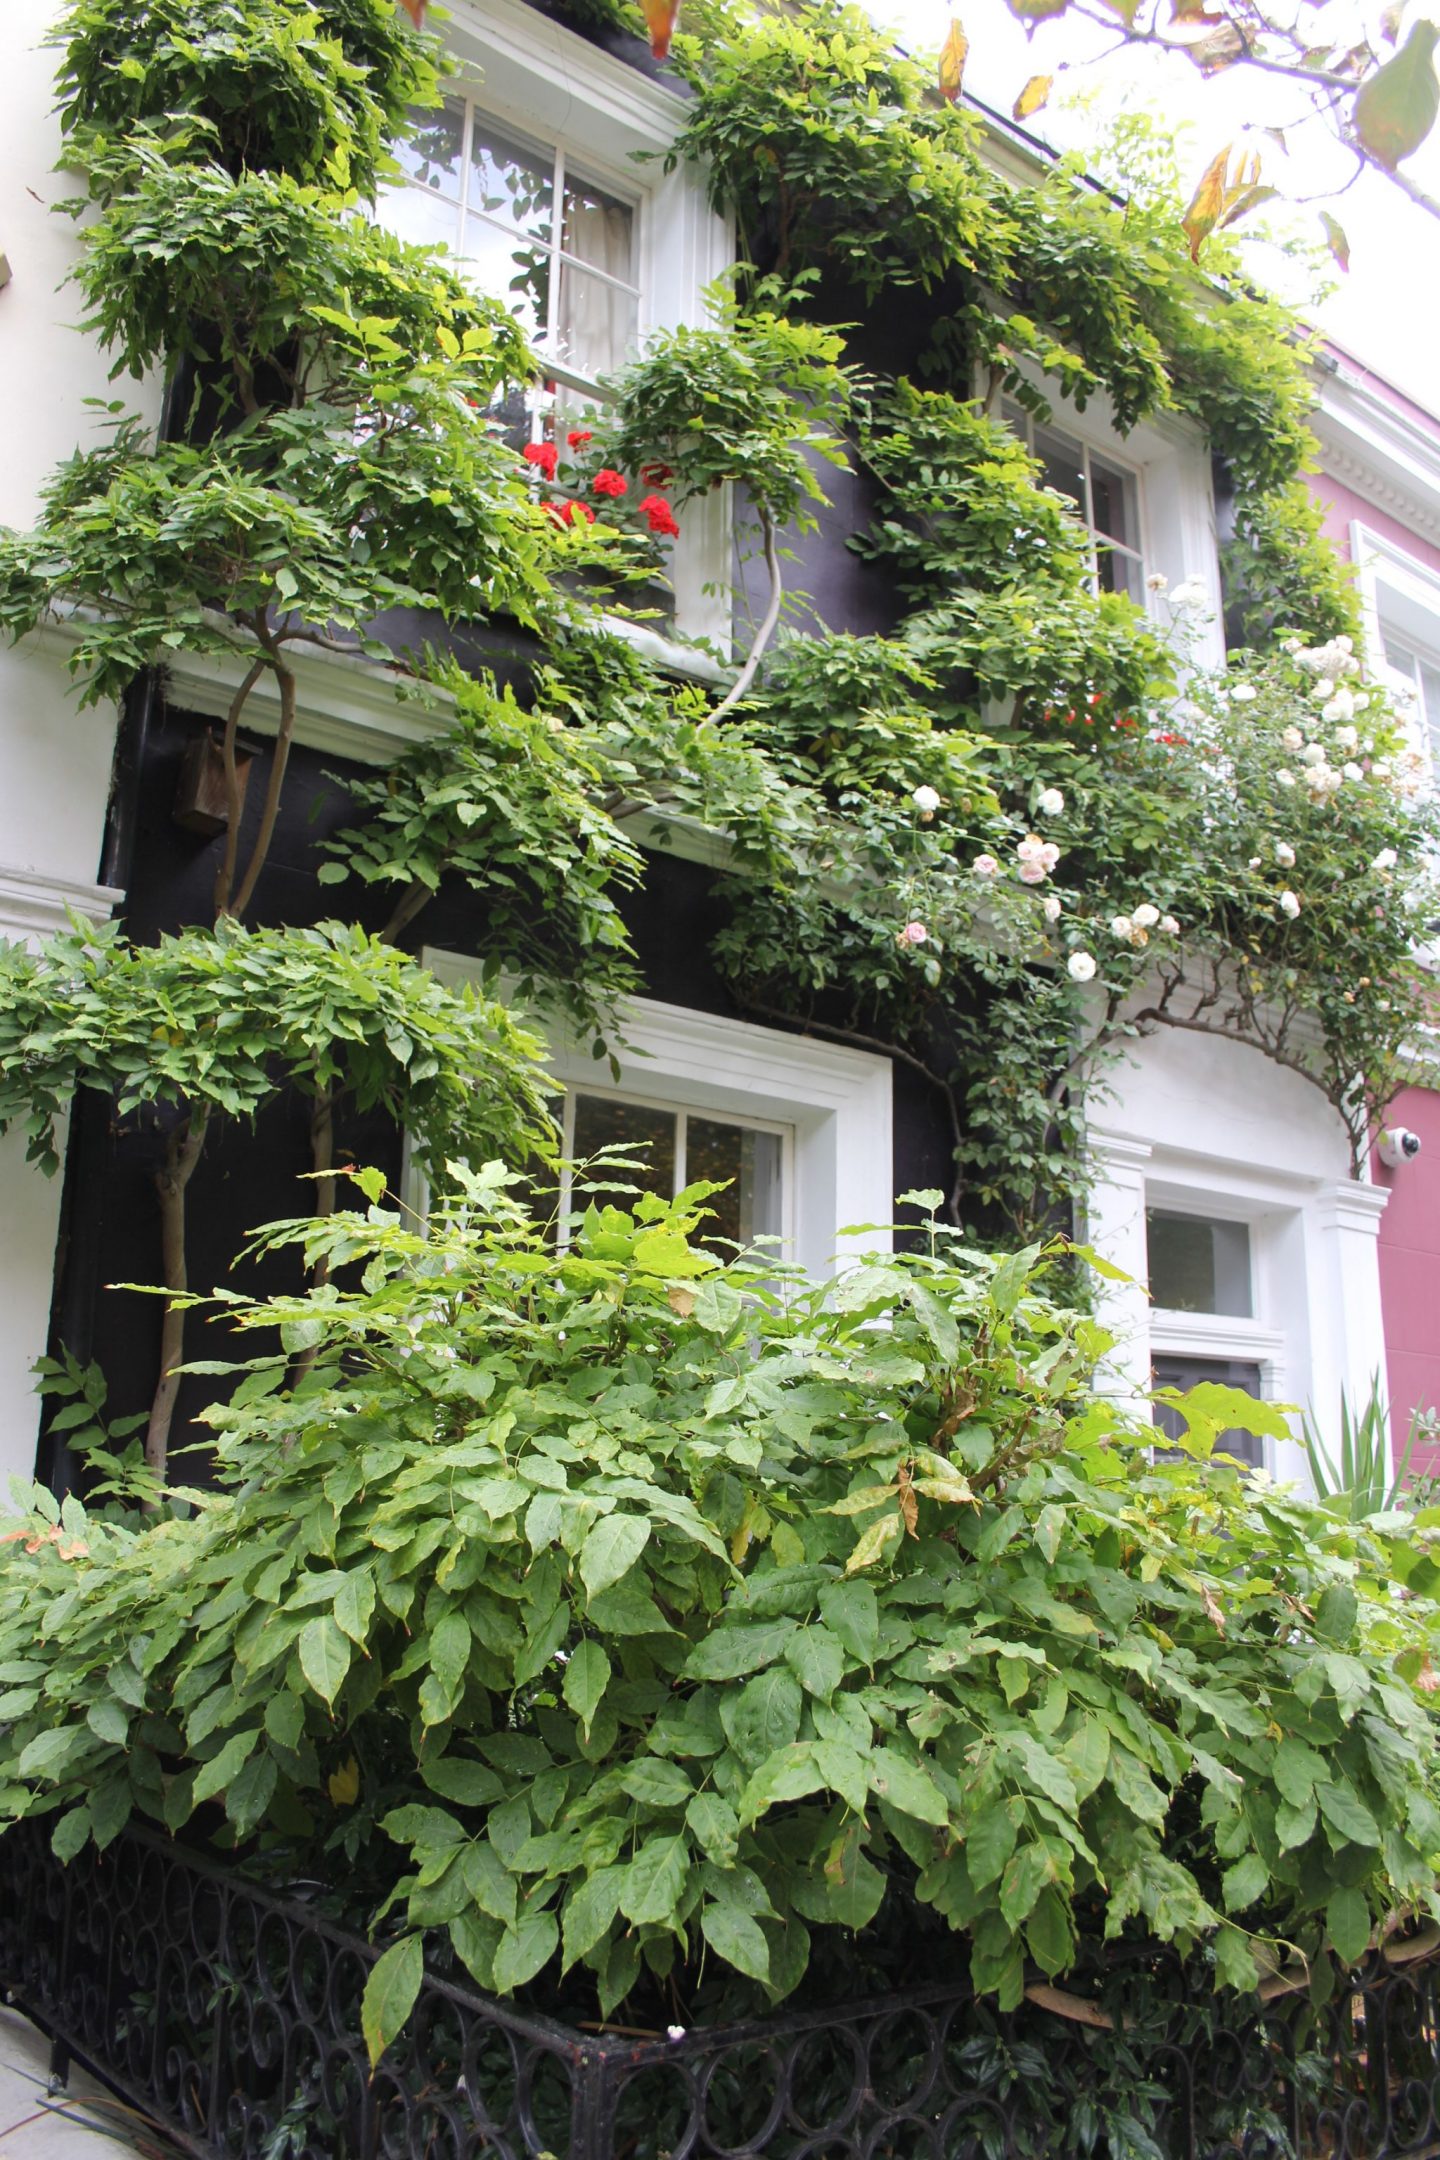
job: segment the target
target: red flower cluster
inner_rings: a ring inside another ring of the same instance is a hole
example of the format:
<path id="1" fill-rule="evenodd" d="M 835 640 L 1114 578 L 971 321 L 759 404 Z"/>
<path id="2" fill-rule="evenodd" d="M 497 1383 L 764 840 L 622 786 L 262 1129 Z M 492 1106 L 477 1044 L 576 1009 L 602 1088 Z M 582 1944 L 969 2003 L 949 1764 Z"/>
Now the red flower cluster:
<path id="1" fill-rule="evenodd" d="M 618 499 L 628 491 L 628 483 L 621 474 L 609 468 L 601 468 L 595 475 L 592 481 L 592 488 L 595 493 L 607 497 Z"/>
<path id="2" fill-rule="evenodd" d="M 553 480 L 558 462 L 558 450 L 554 444 L 546 442 L 532 442 L 524 446 L 522 456 L 527 463 L 538 469 L 547 482 Z"/>
<path id="3" fill-rule="evenodd" d="M 670 505 L 662 496 L 653 493 L 643 498 L 639 505 L 639 512 L 646 518 L 652 533 L 669 537 L 678 536 L 679 528 Z"/>
<path id="4" fill-rule="evenodd" d="M 572 450 L 582 447 L 593 439 L 593 431 L 585 429 L 578 429 L 567 432 L 566 443 Z"/>
<path id="5" fill-rule="evenodd" d="M 585 503 L 566 500 L 562 502 L 547 501 L 543 506 L 544 510 L 556 523 L 566 527 L 572 527 L 578 519 L 588 524 L 595 523 L 596 512 Z"/>

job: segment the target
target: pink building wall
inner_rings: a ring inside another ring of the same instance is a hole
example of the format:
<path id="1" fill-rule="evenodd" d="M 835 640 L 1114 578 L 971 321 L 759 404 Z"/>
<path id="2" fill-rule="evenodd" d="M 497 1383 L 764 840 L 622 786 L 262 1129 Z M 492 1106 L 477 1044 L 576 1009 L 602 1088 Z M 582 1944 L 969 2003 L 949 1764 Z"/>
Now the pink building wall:
<path id="1" fill-rule="evenodd" d="M 1440 1092 L 1411 1087 L 1391 1107 L 1386 1122 L 1414 1130 L 1422 1140 L 1422 1153 L 1412 1164 L 1392 1170 L 1374 1159 L 1374 1175 L 1391 1193 L 1379 1228 L 1379 1262 L 1384 1331 L 1384 1380 L 1391 1409 L 1392 1439 L 1397 1459 L 1404 1448 L 1414 1412 L 1440 1406 Z M 1310 490 L 1324 505 L 1324 533 L 1348 560 L 1352 524 L 1360 523 L 1424 567 L 1440 572 L 1440 547 L 1328 474 L 1310 476 Z M 1440 434 L 1440 422 L 1347 355 L 1346 371 L 1363 376 L 1368 389 L 1382 396 L 1423 434 Z M 1412 1468 L 1440 1473 L 1439 1446 L 1416 1450 Z"/>
<path id="2" fill-rule="evenodd" d="M 1422 1140 L 1422 1153 L 1413 1163 L 1394 1170 L 1376 1162 L 1376 1179 L 1391 1191 L 1380 1225 L 1379 1262 L 1385 1337 L 1386 1373 L 1396 1453 L 1403 1451 L 1413 1412 L 1440 1406 L 1440 1093 L 1413 1087 L 1403 1092 L 1389 1112 L 1388 1124 L 1411 1128 Z M 1417 1449 L 1412 1468 L 1440 1472 L 1440 1449 Z"/>

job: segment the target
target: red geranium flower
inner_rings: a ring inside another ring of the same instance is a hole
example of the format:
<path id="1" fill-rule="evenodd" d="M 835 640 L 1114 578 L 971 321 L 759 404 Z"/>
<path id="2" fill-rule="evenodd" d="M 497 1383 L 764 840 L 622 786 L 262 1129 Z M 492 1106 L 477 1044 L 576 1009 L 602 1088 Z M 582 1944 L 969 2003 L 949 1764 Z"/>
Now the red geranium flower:
<path id="1" fill-rule="evenodd" d="M 678 536 L 679 528 L 670 505 L 662 496 L 651 494 L 642 499 L 639 505 L 639 511 L 647 520 L 652 533 L 665 536 Z"/>
<path id="2" fill-rule="evenodd" d="M 537 468 L 547 481 L 553 480 L 558 462 L 558 450 L 554 444 L 547 442 L 533 442 L 524 446 L 522 456 L 527 463 Z"/>
<path id="3" fill-rule="evenodd" d="M 593 431 L 586 429 L 576 429 L 568 432 L 566 437 L 567 445 L 573 449 L 577 449 L 590 442 L 593 438 Z"/>
<path id="4" fill-rule="evenodd" d="M 592 482 L 594 492 L 612 498 L 619 498 L 628 491 L 628 483 L 621 474 L 609 468 L 602 468 L 595 475 Z"/>
<path id="5" fill-rule="evenodd" d="M 588 524 L 594 524 L 596 514 L 593 508 L 586 503 L 568 500 L 564 505 L 561 513 L 563 522 L 572 527 L 578 517 Z"/>

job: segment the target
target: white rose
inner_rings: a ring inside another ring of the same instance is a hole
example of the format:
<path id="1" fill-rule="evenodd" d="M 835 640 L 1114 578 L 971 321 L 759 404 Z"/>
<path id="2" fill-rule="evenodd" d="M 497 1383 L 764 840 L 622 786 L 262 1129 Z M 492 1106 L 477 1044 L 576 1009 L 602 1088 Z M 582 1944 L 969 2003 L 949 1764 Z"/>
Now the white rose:
<path id="1" fill-rule="evenodd" d="M 1295 785 L 1294 775 L 1286 769 L 1279 769 L 1275 776 L 1277 783 L 1283 787 L 1289 788 Z"/>
<path id="2" fill-rule="evenodd" d="M 1230 695 L 1235 702 L 1249 702 L 1255 700 L 1258 693 L 1252 685 L 1243 682 L 1233 686 Z"/>
<path id="3" fill-rule="evenodd" d="M 1381 850 L 1373 860 L 1371 866 L 1374 870 L 1383 872 L 1394 868 L 1398 860 L 1396 851 L 1390 847 Z"/>
<path id="4" fill-rule="evenodd" d="M 916 808 L 925 816 L 931 816 L 939 809 L 941 800 L 939 793 L 930 785 L 920 785 L 913 790 L 911 799 Z"/>
<path id="5" fill-rule="evenodd" d="M 1291 724 L 1283 730 L 1281 737 L 1282 744 L 1289 750 L 1294 751 L 1298 750 L 1303 746 L 1304 740 L 1303 732 Z"/>
<path id="6" fill-rule="evenodd" d="M 1048 787 L 1038 796 L 1037 807 L 1040 812 L 1050 816 L 1056 816 L 1063 812 L 1065 804 L 1064 794 L 1058 788 Z"/>
<path id="7" fill-rule="evenodd" d="M 1151 573 L 1146 580 L 1147 590 L 1156 594 L 1163 594 L 1168 588 L 1168 577 L 1162 573 Z"/>
<path id="8" fill-rule="evenodd" d="M 1078 982 L 1087 982 L 1094 978 L 1096 971 L 1096 961 L 1092 955 L 1084 951 L 1075 951 L 1070 954 L 1067 961 L 1067 970 L 1071 978 Z"/>
<path id="9" fill-rule="evenodd" d="M 1207 598 L 1206 588 L 1199 581 L 1187 580 L 1173 588 L 1169 596 L 1172 608 L 1181 609 L 1204 604 Z"/>
<path id="10" fill-rule="evenodd" d="M 1113 936 L 1124 941 L 1130 941 L 1134 933 L 1135 925 L 1131 917 L 1126 915 L 1118 915 L 1111 919 L 1109 927 Z"/>
<path id="11" fill-rule="evenodd" d="M 1301 905 L 1295 894 L 1287 889 L 1280 894 L 1278 903 L 1282 912 L 1293 921 L 1301 911 Z"/>
<path id="12" fill-rule="evenodd" d="M 1323 746 L 1313 742 L 1305 745 L 1301 752 L 1301 761 L 1310 766 L 1320 766 L 1326 762 L 1326 754 Z"/>
<path id="13" fill-rule="evenodd" d="M 1329 722 L 1348 722 L 1353 718 L 1354 710 L 1353 698 L 1350 692 L 1342 687 L 1323 706 L 1322 717 Z"/>
<path id="14" fill-rule="evenodd" d="M 1344 726 L 1337 729 L 1336 741 L 1340 747 L 1353 750 L 1358 746 L 1359 738 L 1357 729 L 1353 726 Z"/>
<path id="15" fill-rule="evenodd" d="M 1357 763 L 1350 761 L 1343 764 L 1342 771 L 1344 778 L 1352 782 L 1357 782 L 1363 780 L 1364 776 L 1363 768 Z"/>
<path id="16" fill-rule="evenodd" d="M 1160 927 L 1163 932 L 1170 935 L 1179 935 L 1180 925 L 1175 917 L 1167 915 L 1161 919 Z"/>
<path id="17" fill-rule="evenodd" d="M 1276 862 L 1282 867 L 1293 867 L 1296 860 L 1294 848 L 1288 843 L 1282 841 L 1276 843 L 1274 850 Z"/>
<path id="18" fill-rule="evenodd" d="M 1133 910 L 1132 920 L 1136 925 L 1147 929 L 1159 922 L 1160 911 L 1150 903 L 1142 903 Z"/>
<path id="19" fill-rule="evenodd" d="M 1326 702 L 1333 697 L 1335 690 L 1335 683 L 1327 677 L 1322 677 L 1312 686 L 1312 695 L 1317 702 Z"/>
<path id="20" fill-rule="evenodd" d="M 1364 690 L 1354 693 L 1353 701 L 1355 712 L 1361 712 L 1367 710 L 1370 702 L 1370 694 Z"/>
<path id="21" fill-rule="evenodd" d="M 1046 897 L 1043 903 L 1043 910 L 1046 921 L 1052 924 L 1059 920 L 1062 910 L 1062 903 L 1058 896 L 1052 893 Z"/>

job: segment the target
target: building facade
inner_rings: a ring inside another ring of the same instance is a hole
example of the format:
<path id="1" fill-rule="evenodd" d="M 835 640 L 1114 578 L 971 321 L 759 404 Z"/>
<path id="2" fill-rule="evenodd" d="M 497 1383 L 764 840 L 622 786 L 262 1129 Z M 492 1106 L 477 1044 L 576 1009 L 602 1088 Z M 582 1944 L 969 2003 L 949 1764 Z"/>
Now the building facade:
<path id="1" fill-rule="evenodd" d="M 1432 1095 L 1406 1097 L 1395 1115 L 1435 1144 L 1417 1168 L 1353 1178 L 1341 1122 L 1317 1092 L 1249 1046 L 1158 1031 L 1133 1043 L 1086 1117 L 1093 1185 L 1087 1234 L 1130 1278 L 1104 1290 L 1116 1387 L 1142 1398 L 1152 1384 L 1221 1377 L 1334 1422 L 1343 1392 L 1362 1399 L 1383 1352 L 1398 1410 L 1431 1398 L 1440 1367 L 1440 1226 L 1423 1195 L 1440 1172 L 1440 1112 Z M 480 283 L 513 299 L 546 361 L 546 398 L 564 412 L 655 330 L 704 319 L 706 289 L 733 259 L 735 238 L 692 169 L 663 165 L 684 114 L 682 91 L 628 39 L 580 31 L 516 0 L 453 0 L 449 97 L 378 213 L 409 237 L 445 242 Z M 776 1234 L 807 1268 L 834 1266 L 848 1226 L 889 1224 L 900 1192 L 946 1182 L 949 1135 L 932 1095 L 902 1060 L 743 1014 L 707 958 L 725 853 L 708 834 L 652 820 L 636 827 L 650 870 L 627 912 L 645 986 L 629 1010 L 618 1071 L 557 1037 L 553 1069 L 566 1087 L 566 1143 L 580 1155 L 610 1140 L 645 1141 L 677 1190 L 699 1173 L 732 1180 L 736 1235 Z M 241 668 L 179 654 L 120 711 L 75 709 L 64 623 L 0 657 L 0 930 L 21 939 L 115 907 L 142 940 L 202 913 L 213 849 L 170 815 L 185 749 L 226 710 Z M 77 1105 L 64 1190 L 27 1167 L 19 1135 L 0 1141 L 0 1467 L 27 1474 L 35 1463 L 39 1415 L 28 1368 L 49 1344 L 101 1362 L 123 1410 L 143 1400 L 159 1325 L 152 1306 L 105 1285 L 155 1279 L 155 1231 L 143 1145 L 95 1099 Z M 5 133 L 10 281 L 0 295 L 0 378 L 28 426 L 12 430 L 0 474 L 0 517 L 27 525 L 43 478 L 86 432 L 86 398 L 107 395 L 107 358 L 73 324 L 74 228 L 50 213 L 60 135 L 49 112 L 52 59 L 30 23 L 5 19 L 0 45 L 17 125 Z M 1430 422 L 1340 361 L 1321 384 L 1322 478 L 1335 536 L 1359 567 L 1372 645 L 1440 720 L 1440 436 Z M 1164 580 L 1201 594 L 1199 659 L 1222 661 L 1224 605 L 1211 455 L 1196 426 L 1168 417 L 1121 432 L 1100 398 L 1039 425 L 1016 406 L 1012 423 L 1090 530 L 1098 574 L 1156 613 Z M 377 666 L 317 653 L 301 663 L 298 745 L 260 910 L 265 919 L 308 922 L 328 912 L 314 881 L 315 847 L 351 818 L 343 778 L 384 763 L 433 724 Z M 219 1279 L 254 1223 L 295 1212 L 305 1141 L 299 1112 L 282 1104 L 215 1137 L 198 1190 L 192 1280 Z M 631 632 L 674 676 L 715 680 L 730 632 L 731 506 L 721 491 L 685 522 L 670 624 Z M 891 597 L 846 544 L 867 516 L 863 475 L 826 475 L 831 503 L 796 572 L 831 631 L 887 628 Z M 424 954 L 442 980 L 476 974 L 473 903 L 447 892 L 425 918 Z M 379 1125 L 351 1140 L 401 1176 L 401 1137 Z M 1267 1442 L 1267 1468 L 1303 1477 L 1299 1446 Z M 504 674 L 505 638 L 482 632 L 471 649 Z M 861 325 L 858 343 L 882 350 L 893 326 Z M 997 161 L 1031 154 L 996 126 Z"/>

